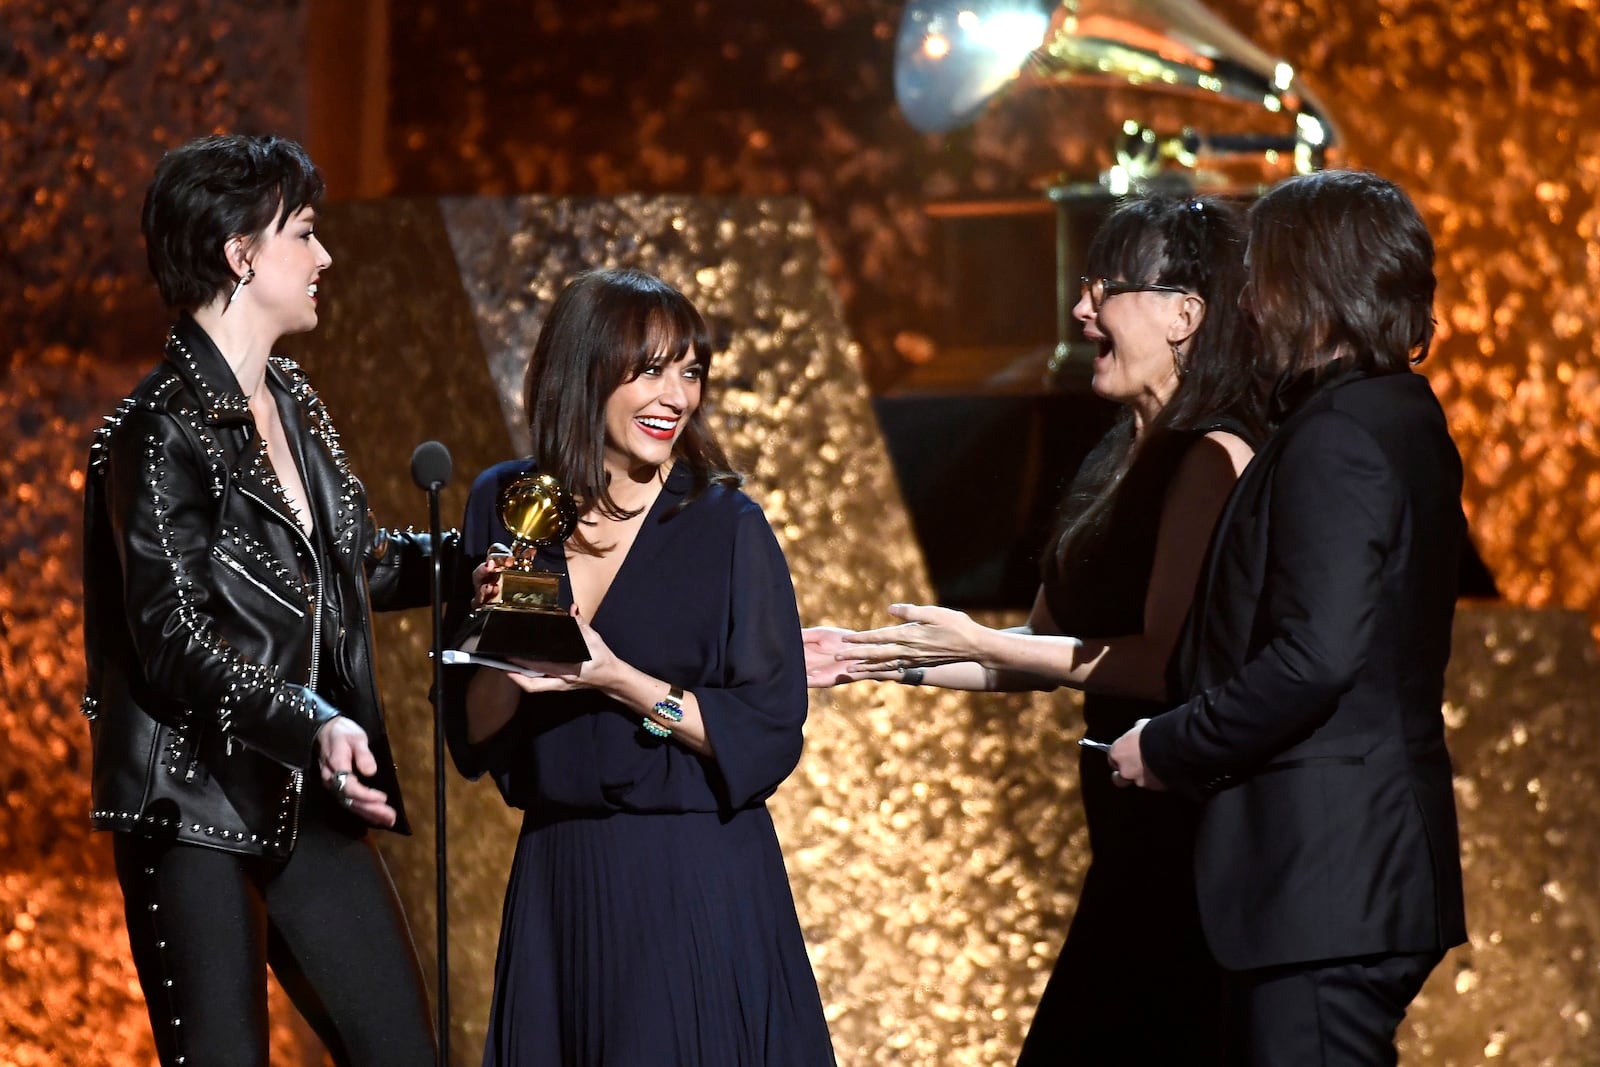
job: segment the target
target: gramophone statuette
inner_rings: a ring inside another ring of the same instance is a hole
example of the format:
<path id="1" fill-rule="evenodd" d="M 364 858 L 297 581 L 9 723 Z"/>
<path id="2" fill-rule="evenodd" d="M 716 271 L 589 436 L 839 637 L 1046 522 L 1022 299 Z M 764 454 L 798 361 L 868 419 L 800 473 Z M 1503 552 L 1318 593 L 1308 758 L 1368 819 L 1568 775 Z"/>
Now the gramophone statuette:
<path id="1" fill-rule="evenodd" d="M 569 493 L 552 475 L 541 473 L 522 475 L 503 487 L 497 501 L 500 517 L 513 538 L 494 599 L 473 614 L 469 630 L 477 639 L 471 650 L 479 655 L 502 659 L 514 658 L 558 662 L 580 662 L 591 658 L 575 619 L 560 607 L 560 576 L 537 566 L 537 549 L 563 543 L 577 527 L 577 510 Z"/>

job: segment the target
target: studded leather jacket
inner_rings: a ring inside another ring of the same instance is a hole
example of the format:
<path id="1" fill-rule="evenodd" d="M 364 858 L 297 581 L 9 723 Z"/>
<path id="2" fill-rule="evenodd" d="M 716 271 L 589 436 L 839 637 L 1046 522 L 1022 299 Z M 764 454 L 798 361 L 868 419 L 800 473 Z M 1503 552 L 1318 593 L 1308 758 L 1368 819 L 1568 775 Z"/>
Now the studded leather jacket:
<path id="1" fill-rule="evenodd" d="M 426 605 L 430 592 L 432 536 L 379 530 L 370 519 L 364 486 L 351 472 L 324 405 L 294 362 L 273 356 L 266 376 L 304 480 L 315 529 L 309 537 L 295 519 L 231 369 L 201 327 L 186 315 L 169 333 L 164 360 L 109 417 L 91 445 L 85 491 L 85 639 L 88 683 L 82 709 L 90 721 L 93 756 L 93 823 L 96 828 L 135 832 L 248 854 L 284 857 L 293 849 L 315 752 L 315 734 L 334 715 L 346 714 L 366 730 L 380 770 L 369 783 L 385 792 L 397 813 L 396 831 L 409 833 L 379 699 L 370 638 L 370 609 Z"/>

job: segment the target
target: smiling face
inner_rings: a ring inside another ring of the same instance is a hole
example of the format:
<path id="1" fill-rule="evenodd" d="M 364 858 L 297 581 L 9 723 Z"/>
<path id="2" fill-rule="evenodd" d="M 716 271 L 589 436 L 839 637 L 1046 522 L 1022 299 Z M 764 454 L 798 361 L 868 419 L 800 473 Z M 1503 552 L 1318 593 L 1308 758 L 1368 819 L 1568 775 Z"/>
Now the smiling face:
<path id="1" fill-rule="evenodd" d="M 659 469 L 672 459 L 678 439 L 700 402 L 705 369 L 691 347 L 676 362 L 652 362 L 633 378 L 616 387 L 605 403 L 605 466 L 615 479 Z"/>
<path id="2" fill-rule="evenodd" d="M 1197 325 L 1202 302 L 1195 296 L 1184 293 L 1134 291 L 1107 295 L 1097 312 L 1088 292 L 1084 292 L 1072 312 L 1082 325 L 1085 337 L 1098 347 L 1093 366 L 1092 391 L 1104 398 L 1133 407 L 1141 423 L 1148 424 L 1173 395 L 1179 382 L 1175 343 L 1179 353 Z"/>
<path id="3" fill-rule="evenodd" d="M 250 306 L 278 336 L 308 331 L 316 327 L 319 277 L 333 262 L 314 232 L 315 210 L 307 205 L 292 214 L 281 229 L 272 224 L 244 245 L 243 254 L 248 267 L 255 272 L 246 288 Z"/>

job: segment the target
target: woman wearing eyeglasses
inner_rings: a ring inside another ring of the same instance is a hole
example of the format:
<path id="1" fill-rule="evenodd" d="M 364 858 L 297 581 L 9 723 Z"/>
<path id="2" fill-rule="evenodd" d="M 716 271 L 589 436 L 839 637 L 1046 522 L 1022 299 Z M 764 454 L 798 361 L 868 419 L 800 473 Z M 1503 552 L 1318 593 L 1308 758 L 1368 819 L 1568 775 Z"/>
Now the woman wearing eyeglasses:
<path id="1" fill-rule="evenodd" d="M 1084 461 L 1062 504 L 1059 523 L 1042 562 L 1042 582 L 1026 625 L 1004 631 L 983 627 L 959 611 L 930 606 L 890 605 L 902 625 L 857 633 L 822 627 L 806 631 L 808 678 L 813 688 L 870 679 L 988 692 L 1082 688 L 1085 735 L 1092 741 L 1111 743 L 1136 721 L 1170 707 L 1166 668 L 1186 615 L 1213 524 L 1262 431 L 1261 404 L 1250 341 L 1238 311 L 1246 236 L 1236 211 L 1221 201 L 1160 198 L 1133 201 L 1114 211 L 1092 241 L 1075 314 L 1096 351 L 1092 388 L 1123 407 L 1121 418 Z M 1222 1061 L 1220 977 L 1201 935 L 1194 898 L 1192 806 L 1164 794 L 1116 788 L 1101 752 L 1085 748 L 1079 774 L 1093 857 L 1065 944 L 1037 1010 L 1018 1064 L 1214 1064 Z"/>

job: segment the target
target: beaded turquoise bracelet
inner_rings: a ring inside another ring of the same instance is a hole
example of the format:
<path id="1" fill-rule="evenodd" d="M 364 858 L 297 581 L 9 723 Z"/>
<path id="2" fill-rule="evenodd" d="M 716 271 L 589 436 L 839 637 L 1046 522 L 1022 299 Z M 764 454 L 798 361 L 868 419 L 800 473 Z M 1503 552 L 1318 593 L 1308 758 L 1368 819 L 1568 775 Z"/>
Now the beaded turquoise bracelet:
<path id="1" fill-rule="evenodd" d="M 682 721 L 683 717 L 682 699 L 684 694 L 680 687 L 674 686 L 669 689 L 668 694 L 653 705 L 652 712 L 661 718 L 667 720 L 674 726 Z M 646 732 L 658 738 L 669 738 L 672 733 L 672 726 L 662 725 L 648 714 L 642 718 L 642 725 Z"/>

